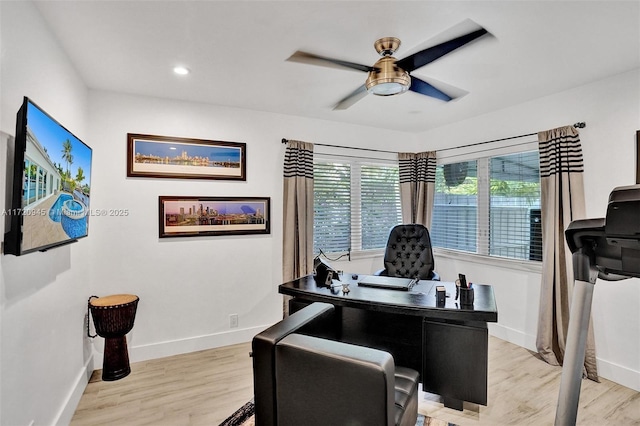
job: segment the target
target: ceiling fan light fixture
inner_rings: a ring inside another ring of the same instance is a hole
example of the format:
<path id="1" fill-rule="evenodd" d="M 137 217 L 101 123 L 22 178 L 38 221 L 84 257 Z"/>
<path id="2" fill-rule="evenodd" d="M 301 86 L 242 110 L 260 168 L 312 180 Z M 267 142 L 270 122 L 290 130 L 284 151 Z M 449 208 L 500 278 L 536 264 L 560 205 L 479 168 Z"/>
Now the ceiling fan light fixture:
<path id="1" fill-rule="evenodd" d="M 396 59 L 390 56 L 384 56 L 373 66 L 377 69 L 370 71 L 365 83 L 365 87 L 369 93 L 380 96 L 389 96 L 404 93 L 409 89 L 411 83 L 411 79 L 408 73 L 400 68 L 395 64 Z"/>
<path id="2" fill-rule="evenodd" d="M 379 82 L 367 89 L 369 93 L 380 96 L 390 96 L 403 93 L 408 90 L 408 86 L 402 83 L 396 82 Z"/>

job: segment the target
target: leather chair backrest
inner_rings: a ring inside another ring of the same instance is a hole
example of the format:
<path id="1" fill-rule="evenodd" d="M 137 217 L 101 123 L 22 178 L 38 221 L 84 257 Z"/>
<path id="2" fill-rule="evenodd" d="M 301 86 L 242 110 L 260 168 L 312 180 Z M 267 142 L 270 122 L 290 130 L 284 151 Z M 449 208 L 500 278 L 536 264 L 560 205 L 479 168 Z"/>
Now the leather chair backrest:
<path id="1" fill-rule="evenodd" d="M 384 259 L 384 266 L 386 271 L 386 275 L 391 276 L 408 278 L 431 279 L 433 274 L 434 266 L 434 261 L 430 236 L 428 230 L 424 225 L 418 224 L 402 224 L 396 226 L 391 230 L 387 244 Z"/>
<path id="2" fill-rule="evenodd" d="M 395 369 L 393 357 L 387 352 L 376 349 L 348 344 L 299 334 L 291 334 L 276 344 L 276 350 L 277 414 L 278 426 L 377 425 L 395 425 Z"/>
<path id="3" fill-rule="evenodd" d="M 317 302 L 287 317 L 255 336 L 252 341 L 252 346 L 254 377 L 255 414 L 256 425 L 273 426 L 277 425 L 277 412 L 275 396 L 276 391 L 275 370 L 275 348 L 277 343 L 290 334 L 332 328 L 335 323 L 334 313 L 335 309 L 331 304 Z"/>

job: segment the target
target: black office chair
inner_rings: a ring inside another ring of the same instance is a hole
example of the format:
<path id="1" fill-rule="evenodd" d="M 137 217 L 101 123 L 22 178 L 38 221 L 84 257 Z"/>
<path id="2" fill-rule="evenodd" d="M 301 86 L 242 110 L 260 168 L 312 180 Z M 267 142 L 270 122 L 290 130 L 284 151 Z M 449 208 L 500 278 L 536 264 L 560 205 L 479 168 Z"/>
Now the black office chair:
<path id="1" fill-rule="evenodd" d="M 384 269 L 377 271 L 375 275 L 409 278 L 418 278 L 424 280 L 434 280 L 439 281 L 440 277 L 434 270 L 434 260 L 429 232 L 425 226 L 420 224 L 403 224 L 395 226 L 391 229 L 388 240 L 384 258 Z"/>

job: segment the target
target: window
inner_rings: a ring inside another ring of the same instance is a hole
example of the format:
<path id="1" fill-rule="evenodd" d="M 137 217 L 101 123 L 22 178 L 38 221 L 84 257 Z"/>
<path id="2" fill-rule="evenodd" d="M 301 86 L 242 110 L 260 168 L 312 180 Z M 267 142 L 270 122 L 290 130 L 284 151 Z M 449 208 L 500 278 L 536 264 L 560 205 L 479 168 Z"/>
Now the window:
<path id="1" fill-rule="evenodd" d="M 492 256 L 538 261 L 542 260 L 542 239 L 540 217 L 540 183 L 538 150 L 476 159 L 461 162 L 437 165 L 436 174 L 436 189 L 431 234 L 433 246 Z"/>
<path id="2" fill-rule="evenodd" d="M 351 231 L 351 168 L 349 164 L 339 163 L 322 163 L 314 162 L 314 253 L 319 253 L 320 249 L 326 252 L 337 252 L 348 251 L 350 247 Z"/>
<path id="3" fill-rule="evenodd" d="M 390 228 L 401 222 L 401 213 L 398 172 L 397 163 L 372 162 L 361 159 L 347 160 L 341 159 L 333 161 L 329 159 L 317 158 L 314 162 L 314 253 L 321 251 L 328 253 L 380 249 L 385 248 Z"/>

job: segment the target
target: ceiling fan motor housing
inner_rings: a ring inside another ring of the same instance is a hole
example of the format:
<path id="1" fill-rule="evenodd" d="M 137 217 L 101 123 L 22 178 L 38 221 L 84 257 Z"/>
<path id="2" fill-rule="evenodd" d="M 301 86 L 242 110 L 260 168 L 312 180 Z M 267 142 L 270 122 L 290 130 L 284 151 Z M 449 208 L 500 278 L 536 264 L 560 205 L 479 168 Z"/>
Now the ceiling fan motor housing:
<path id="1" fill-rule="evenodd" d="M 376 70 L 370 71 L 365 84 L 367 91 L 376 95 L 387 96 L 403 93 L 409 89 L 411 80 L 408 72 L 400 68 L 396 64 L 396 58 L 389 56 L 385 56 L 377 61 L 374 66 Z"/>
<path id="2" fill-rule="evenodd" d="M 400 47 L 401 42 L 398 38 L 392 37 L 385 37 L 380 39 L 379 39 L 374 43 L 374 47 L 378 53 L 382 56 L 389 56 L 393 55 L 396 50 Z"/>

